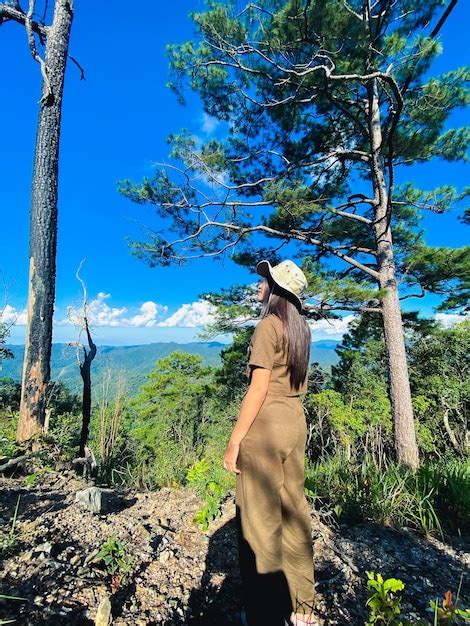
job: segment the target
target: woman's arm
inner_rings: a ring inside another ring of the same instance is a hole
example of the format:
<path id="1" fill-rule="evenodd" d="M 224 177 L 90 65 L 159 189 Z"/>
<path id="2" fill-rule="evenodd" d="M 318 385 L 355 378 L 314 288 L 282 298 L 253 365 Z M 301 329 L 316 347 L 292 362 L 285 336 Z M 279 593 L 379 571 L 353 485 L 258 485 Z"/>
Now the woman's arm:
<path id="1" fill-rule="evenodd" d="M 256 417 L 265 399 L 268 389 L 271 372 L 271 370 L 256 366 L 253 370 L 250 385 L 241 405 L 239 417 L 234 427 L 224 455 L 224 468 L 235 473 L 240 473 L 240 471 L 236 466 L 240 443 L 244 438 Z"/>

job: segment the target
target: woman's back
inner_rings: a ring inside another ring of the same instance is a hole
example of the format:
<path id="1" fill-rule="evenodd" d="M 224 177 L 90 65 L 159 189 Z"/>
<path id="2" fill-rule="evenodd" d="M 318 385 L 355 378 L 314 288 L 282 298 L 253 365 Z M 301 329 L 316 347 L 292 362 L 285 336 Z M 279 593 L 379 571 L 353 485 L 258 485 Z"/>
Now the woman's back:
<path id="1" fill-rule="evenodd" d="M 248 361 L 246 373 L 250 381 L 253 366 L 263 367 L 271 370 L 268 393 L 269 395 L 284 396 L 296 396 L 305 394 L 307 390 L 307 380 L 305 380 L 299 389 L 295 389 L 291 385 L 288 367 L 288 356 L 283 325 L 282 321 L 274 314 L 269 314 L 260 321 L 254 331 L 248 350 Z"/>

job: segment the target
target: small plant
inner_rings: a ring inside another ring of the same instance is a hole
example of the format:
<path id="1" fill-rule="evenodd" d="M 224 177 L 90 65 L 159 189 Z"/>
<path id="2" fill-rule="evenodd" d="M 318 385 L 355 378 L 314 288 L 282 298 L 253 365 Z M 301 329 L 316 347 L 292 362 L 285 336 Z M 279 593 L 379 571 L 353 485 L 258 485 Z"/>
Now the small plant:
<path id="1" fill-rule="evenodd" d="M 188 470 L 187 475 L 187 481 L 190 486 L 195 489 L 199 496 L 203 499 L 204 503 L 203 507 L 196 514 L 193 520 L 204 532 L 208 529 L 209 523 L 221 515 L 221 502 L 225 493 L 225 487 L 211 476 L 210 468 L 205 458 L 193 463 Z"/>
<path id="2" fill-rule="evenodd" d="M 194 518 L 195 523 L 199 525 L 204 532 L 208 529 L 209 523 L 221 515 L 220 505 L 224 494 L 224 490 L 222 486 L 212 481 L 208 482 L 207 492 L 203 508 L 197 512 Z"/>
<path id="3" fill-rule="evenodd" d="M 27 475 L 24 480 L 25 484 L 25 485 L 29 487 L 35 485 L 33 484 L 37 481 L 38 475 L 38 473 L 34 473 Z"/>
<path id="4" fill-rule="evenodd" d="M 116 591 L 122 583 L 124 583 L 131 568 L 133 561 L 133 557 L 126 555 L 126 551 L 122 542 L 113 534 L 102 546 L 91 562 L 96 562 L 103 561 L 107 573 L 111 578 L 111 586 L 112 592 Z"/>
<path id="5" fill-rule="evenodd" d="M 403 622 L 398 619 L 401 611 L 401 597 L 397 594 L 404 590 L 405 585 L 400 579 L 390 578 L 385 581 L 380 573 L 375 574 L 373 571 L 367 571 L 368 598 L 365 605 L 370 607 L 370 615 L 366 624 L 383 624 L 387 626 L 403 626 Z"/>
<path id="6" fill-rule="evenodd" d="M 3 555 L 7 555 L 11 553 L 15 549 L 19 542 L 19 538 L 18 534 L 16 530 L 16 522 L 18 511 L 20 499 L 21 495 L 19 493 L 11 526 L 9 533 L 2 533 L 2 536 L 0 538 L 0 551 Z"/>
<path id="7" fill-rule="evenodd" d="M 462 609 L 458 607 L 460 590 L 462 582 L 463 574 L 461 575 L 459 586 L 455 600 L 454 600 L 452 591 L 449 590 L 445 592 L 441 604 L 439 604 L 439 600 L 430 600 L 430 607 L 427 611 L 432 611 L 434 615 L 434 625 L 446 624 L 462 624 L 467 623 L 470 619 L 470 609 Z"/>

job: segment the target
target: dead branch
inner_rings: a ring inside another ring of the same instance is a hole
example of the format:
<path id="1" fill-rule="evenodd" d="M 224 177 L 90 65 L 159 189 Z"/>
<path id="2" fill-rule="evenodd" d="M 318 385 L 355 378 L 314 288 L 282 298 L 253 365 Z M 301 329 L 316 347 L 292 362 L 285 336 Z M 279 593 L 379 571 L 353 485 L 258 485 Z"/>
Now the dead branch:
<path id="1" fill-rule="evenodd" d="M 4 473 L 3 472 L 12 467 L 14 467 L 24 461 L 41 453 L 38 449 L 37 451 L 33 451 L 17 457 L 8 460 L 7 462 L 0 466 L 0 472 Z"/>
<path id="2" fill-rule="evenodd" d="M 20 5 L 16 2 L 15 4 L 0 3 L 0 24 L 4 21 L 12 20 L 24 26 L 27 18 L 25 13 L 21 9 Z M 39 35 L 43 38 L 47 38 L 49 27 L 46 26 L 32 19 L 30 21 L 30 26 L 31 30 Z"/>
<path id="3" fill-rule="evenodd" d="M 40 102 L 46 102 L 52 94 L 51 87 L 47 71 L 46 65 L 44 60 L 37 51 L 32 25 L 32 17 L 34 12 L 35 0 L 29 0 L 29 5 L 28 10 L 25 16 L 25 23 L 24 21 L 29 46 L 33 59 L 39 63 L 44 86 Z"/>

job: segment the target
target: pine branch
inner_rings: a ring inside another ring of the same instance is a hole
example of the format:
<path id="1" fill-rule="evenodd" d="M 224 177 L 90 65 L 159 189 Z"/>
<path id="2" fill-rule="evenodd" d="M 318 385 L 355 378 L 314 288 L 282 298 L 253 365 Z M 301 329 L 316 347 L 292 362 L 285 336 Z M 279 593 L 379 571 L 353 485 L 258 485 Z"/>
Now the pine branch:
<path id="1" fill-rule="evenodd" d="M 313 236 L 309 231 L 291 230 L 287 232 L 278 230 L 265 225 L 248 226 L 242 226 L 227 222 L 220 222 L 209 220 L 199 226 L 196 231 L 180 239 L 170 242 L 162 244 L 160 251 L 162 256 L 169 257 L 180 261 L 219 255 L 238 244 L 242 239 L 255 232 L 260 232 L 283 239 L 292 239 L 317 246 L 359 269 L 378 280 L 378 272 L 350 256 L 339 251 L 339 249 L 333 245 L 322 241 Z M 235 240 L 228 243 L 218 250 L 210 252 L 205 251 L 197 255 L 176 255 L 171 252 L 174 247 L 197 239 L 207 228 L 217 228 L 223 231 L 227 231 L 235 233 L 239 235 Z"/>

